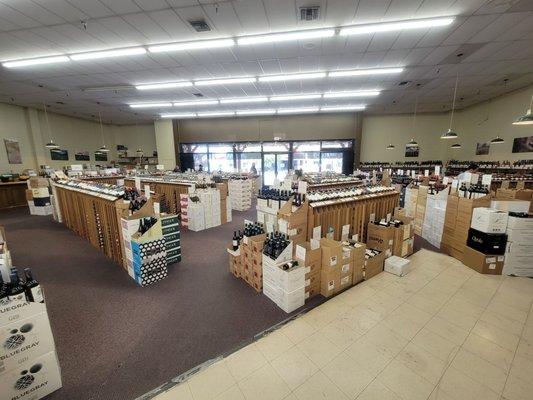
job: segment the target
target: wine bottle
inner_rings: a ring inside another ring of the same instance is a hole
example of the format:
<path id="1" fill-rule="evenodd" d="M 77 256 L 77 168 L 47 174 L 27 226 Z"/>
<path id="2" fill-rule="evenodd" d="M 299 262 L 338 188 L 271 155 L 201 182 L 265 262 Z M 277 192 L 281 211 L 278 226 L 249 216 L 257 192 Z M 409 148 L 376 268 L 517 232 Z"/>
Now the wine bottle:
<path id="1" fill-rule="evenodd" d="M 3 280 L 1 273 L 0 274 L 0 303 L 5 299 L 7 299 L 8 295 L 8 286 Z"/>
<path id="2" fill-rule="evenodd" d="M 24 283 L 26 294 L 27 301 L 39 303 L 44 303 L 44 298 L 40 284 L 34 279 L 30 268 L 24 268 L 25 279 L 25 283 Z"/>
<path id="3" fill-rule="evenodd" d="M 235 230 L 233 234 L 232 245 L 233 251 L 236 251 L 238 248 L 239 244 L 239 240 L 237 236 L 236 232 Z"/>
<path id="4" fill-rule="evenodd" d="M 24 287 L 21 283 L 17 271 L 13 272 L 13 268 L 10 275 L 10 280 L 9 291 L 8 296 L 10 297 L 19 295 L 25 293 Z"/>

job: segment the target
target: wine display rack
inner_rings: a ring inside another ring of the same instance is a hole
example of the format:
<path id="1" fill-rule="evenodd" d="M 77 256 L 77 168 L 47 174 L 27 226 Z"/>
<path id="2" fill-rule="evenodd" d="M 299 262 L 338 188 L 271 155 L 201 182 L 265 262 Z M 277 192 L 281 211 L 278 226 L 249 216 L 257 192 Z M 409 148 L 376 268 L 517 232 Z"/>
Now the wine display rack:
<path id="1" fill-rule="evenodd" d="M 164 198 L 168 207 L 168 212 L 171 214 L 180 214 L 181 210 L 180 199 L 180 194 L 187 194 L 191 184 L 187 183 L 169 182 L 158 182 L 151 179 L 149 180 L 144 180 L 141 178 L 142 189 L 144 190 L 144 185 L 147 184 L 150 186 L 150 191 L 160 195 Z M 125 186 L 130 187 L 135 187 L 135 183 L 134 179 L 125 179 L 124 182 Z"/>
<path id="2" fill-rule="evenodd" d="M 334 240 L 341 240 L 342 226 L 350 224 L 350 235 L 358 234 L 361 241 L 365 238 L 366 230 L 366 226 L 372 214 L 374 214 L 376 220 L 386 217 L 388 213 L 393 213 L 395 207 L 397 207 L 399 202 L 399 192 L 395 191 L 389 191 L 387 192 L 364 195 L 359 197 L 334 200 L 312 203 L 310 204 L 308 214 L 308 230 L 307 237 L 308 239 L 312 237 L 314 227 L 321 226 L 321 237 L 326 237 L 329 227 L 334 228 Z"/>
<path id="3" fill-rule="evenodd" d="M 90 244 L 104 253 L 107 257 L 111 259 L 119 265 L 123 265 L 123 251 L 121 245 L 121 229 L 119 221 L 119 210 L 116 205 L 120 200 L 111 196 L 105 196 L 79 191 L 67 186 L 55 183 L 54 186 L 57 198 L 57 202 L 62 221 L 68 228 L 83 238 L 89 241 Z"/>
<path id="4" fill-rule="evenodd" d="M 91 181 L 99 183 L 103 183 L 108 184 L 117 185 L 117 180 L 125 178 L 122 176 L 99 176 L 97 177 L 85 176 L 80 178 L 82 180 L 87 181 Z"/>

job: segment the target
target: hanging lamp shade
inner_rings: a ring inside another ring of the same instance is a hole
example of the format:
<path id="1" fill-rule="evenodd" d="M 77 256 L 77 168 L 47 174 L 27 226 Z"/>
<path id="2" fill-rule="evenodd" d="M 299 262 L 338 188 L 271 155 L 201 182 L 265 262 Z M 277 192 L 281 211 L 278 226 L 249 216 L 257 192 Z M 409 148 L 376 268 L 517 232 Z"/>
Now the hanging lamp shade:
<path id="1" fill-rule="evenodd" d="M 105 153 L 109 152 L 111 150 L 109 149 L 104 145 L 102 145 L 99 149 L 100 152 Z"/>
<path id="2" fill-rule="evenodd" d="M 140 148 L 139 147 L 136 151 L 137 154 L 139 155 L 143 155 L 144 153 L 142 149 Z"/>
<path id="3" fill-rule="evenodd" d="M 51 140 L 50 139 L 50 143 L 49 141 L 45 146 L 46 148 L 51 149 L 56 149 L 60 148 L 60 146 L 53 142 L 55 141 Z"/>
<path id="4" fill-rule="evenodd" d="M 516 119 L 513 123 L 513 125 L 526 125 L 533 124 L 533 114 L 531 109 L 529 109 L 525 114 Z"/>
<path id="5" fill-rule="evenodd" d="M 463 146 L 460 145 L 462 144 L 456 143 L 450 146 L 452 147 L 450 148 L 455 149 L 459 149 Z"/>
<path id="6" fill-rule="evenodd" d="M 458 134 L 452 130 L 450 129 L 448 129 L 445 133 L 441 135 L 441 139 L 454 139 L 458 137 Z"/>
<path id="7" fill-rule="evenodd" d="M 493 144 L 500 144 L 505 142 L 506 141 L 498 136 L 500 135 L 497 135 L 496 138 L 492 139 L 490 143 Z"/>
<path id="8" fill-rule="evenodd" d="M 391 150 L 395 149 L 395 146 L 393 144 L 389 144 L 386 148 L 387 150 Z"/>
<path id="9" fill-rule="evenodd" d="M 418 142 L 415 141 L 413 137 L 406 145 L 406 146 L 410 147 L 414 147 L 418 146 Z"/>

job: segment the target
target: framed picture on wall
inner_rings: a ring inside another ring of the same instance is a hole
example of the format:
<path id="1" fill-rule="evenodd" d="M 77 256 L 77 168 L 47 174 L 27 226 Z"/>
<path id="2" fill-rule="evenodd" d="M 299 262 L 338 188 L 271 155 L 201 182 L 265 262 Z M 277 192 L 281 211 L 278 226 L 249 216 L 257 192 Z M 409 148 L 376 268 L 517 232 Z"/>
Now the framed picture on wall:
<path id="1" fill-rule="evenodd" d="M 490 142 L 484 142 L 480 143 L 478 142 L 476 146 L 476 155 L 487 155 L 489 154 L 490 146 Z"/>
<path id="2" fill-rule="evenodd" d="M 419 146 L 406 145 L 405 150 L 405 157 L 418 157 L 419 155 Z"/>
<path id="3" fill-rule="evenodd" d="M 19 142 L 16 140 L 8 139 L 4 139 L 4 141 L 6 149 L 7 156 L 9 164 L 22 164 L 22 160 L 20 151 Z"/>
<path id="4" fill-rule="evenodd" d="M 90 161 L 90 158 L 89 151 L 79 151 L 75 153 L 75 160 L 78 161 Z"/>
<path id="5" fill-rule="evenodd" d="M 108 161 L 107 153 L 103 152 L 100 152 L 98 151 L 94 153 L 95 155 L 95 161 Z"/>
<path id="6" fill-rule="evenodd" d="M 50 150 L 51 158 L 52 160 L 67 161 L 69 160 L 68 150 L 56 149 L 52 149 Z"/>
<path id="7" fill-rule="evenodd" d="M 533 152 L 533 136 L 530 136 L 526 137 L 514 138 L 512 150 L 512 153 Z"/>

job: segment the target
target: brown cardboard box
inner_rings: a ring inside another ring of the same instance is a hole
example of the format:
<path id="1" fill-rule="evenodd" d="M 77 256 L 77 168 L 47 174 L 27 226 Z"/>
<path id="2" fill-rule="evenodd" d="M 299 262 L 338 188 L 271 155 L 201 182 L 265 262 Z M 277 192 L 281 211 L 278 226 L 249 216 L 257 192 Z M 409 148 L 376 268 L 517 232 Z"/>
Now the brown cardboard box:
<path id="1" fill-rule="evenodd" d="M 352 286 L 352 279 L 353 279 L 352 275 L 348 275 L 346 276 L 341 276 L 340 281 L 339 289 L 338 289 L 337 293 L 342 291 Z"/>
<path id="2" fill-rule="evenodd" d="M 220 206 L 221 224 L 224 224 L 228 222 L 227 217 L 227 199 L 221 199 Z"/>
<path id="3" fill-rule="evenodd" d="M 33 193 L 31 189 L 27 189 L 25 190 L 26 200 L 29 201 L 33 201 Z"/>
<path id="4" fill-rule="evenodd" d="M 348 276 L 352 276 L 353 275 L 354 265 L 353 260 L 348 260 L 350 261 L 343 261 L 343 262 L 340 266 L 340 268 L 341 278 L 350 275 Z"/>
<path id="5" fill-rule="evenodd" d="M 364 280 L 364 273 L 365 255 L 366 245 L 363 243 L 357 243 L 358 247 L 354 247 L 352 253 L 353 273 L 352 282 L 354 285 Z"/>
<path id="6" fill-rule="evenodd" d="M 309 205 L 307 201 L 303 203 L 300 207 L 293 211 L 292 206 L 293 196 L 277 211 L 278 218 L 284 219 L 288 224 L 289 229 L 305 224 L 305 230 L 307 230 L 307 217 Z"/>
<path id="7" fill-rule="evenodd" d="M 487 255 L 477 251 L 467 246 L 466 246 L 464 251 L 463 258 L 463 263 L 470 268 L 482 274 L 501 275 L 503 267 L 504 261 L 504 256 L 500 255 Z"/>
<path id="8" fill-rule="evenodd" d="M 368 248 L 376 249 L 385 252 L 387 257 L 391 255 L 394 241 L 394 228 L 377 225 L 373 223 L 369 223 L 367 227 L 367 239 L 366 243 Z"/>
<path id="9" fill-rule="evenodd" d="M 367 280 L 378 274 L 383 271 L 384 267 L 385 254 L 386 253 L 382 252 L 376 256 L 369 259 L 365 260 L 365 270 L 364 279 Z"/>
<path id="10" fill-rule="evenodd" d="M 413 218 L 407 217 L 397 217 L 396 219 L 400 220 L 405 223 L 398 228 L 394 227 L 392 228 L 394 233 L 393 238 L 394 238 L 392 254 L 401 257 L 405 257 L 412 254 L 413 250 L 414 222 Z"/>
<path id="11" fill-rule="evenodd" d="M 311 246 L 309 242 L 306 242 L 295 245 L 295 259 L 301 264 L 305 267 L 309 266 L 311 264 L 321 264 L 322 249 L 320 247 L 316 249 L 311 249 Z"/>
<path id="12" fill-rule="evenodd" d="M 263 234 L 259 235 L 247 237 L 246 242 L 247 240 L 247 245 L 251 250 L 252 252 L 257 253 L 261 253 L 263 249 L 265 240 L 266 240 L 266 234 Z"/>
<path id="13" fill-rule="evenodd" d="M 225 200 L 228 196 L 228 186 L 227 182 L 223 182 L 221 183 L 217 183 L 216 186 L 218 190 L 219 188 L 220 194 L 220 196 L 221 200 Z"/>
<path id="14" fill-rule="evenodd" d="M 31 188 L 47 187 L 49 186 L 48 179 L 44 178 L 36 177 L 30 177 L 27 182 L 28 186 L 28 188 L 33 189 Z"/>
<path id="15" fill-rule="evenodd" d="M 321 277 L 320 273 L 316 274 L 313 274 L 309 276 L 306 276 L 305 283 L 306 290 L 309 287 L 318 287 L 318 289 L 320 289 L 320 285 Z"/>
<path id="16" fill-rule="evenodd" d="M 321 287 L 320 286 L 320 280 L 318 277 L 318 281 L 317 284 L 313 285 L 306 286 L 305 289 L 305 293 L 306 299 L 310 299 L 320 294 Z"/>
<path id="17" fill-rule="evenodd" d="M 340 267 L 342 258 L 342 247 L 341 242 L 326 238 L 321 238 L 320 242 L 322 250 L 322 271 L 328 273 L 333 270 L 338 271 Z"/>
<path id="18" fill-rule="evenodd" d="M 321 289 L 320 292 L 324 297 L 330 297 L 337 293 L 339 289 L 340 285 L 340 271 L 338 266 L 336 267 L 332 267 L 326 271 L 323 269 L 321 273 L 320 280 Z"/>

